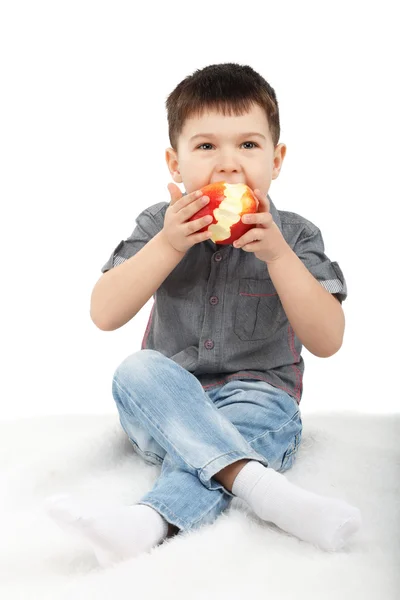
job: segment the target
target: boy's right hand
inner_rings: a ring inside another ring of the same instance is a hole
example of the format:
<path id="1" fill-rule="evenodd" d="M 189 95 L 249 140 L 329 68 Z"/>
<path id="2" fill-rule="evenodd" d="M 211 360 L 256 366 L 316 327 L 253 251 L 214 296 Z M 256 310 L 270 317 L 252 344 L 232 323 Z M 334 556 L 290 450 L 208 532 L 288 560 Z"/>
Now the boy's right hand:
<path id="1" fill-rule="evenodd" d="M 163 233 L 172 247 L 178 251 L 184 253 L 194 245 L 211 237 L 211 233 L 207 230 L 201 233 L 194 233 L 210 224 L 214 218 L 210 215 L 188 222 L 189 219 L 210 201 L 204 202 L 200 191 L 196 191 L 184 196 L 179 188 L 173 183 L 169 183 L 167 186 L 171 196 L 171 202 L 165 214 Z"/>

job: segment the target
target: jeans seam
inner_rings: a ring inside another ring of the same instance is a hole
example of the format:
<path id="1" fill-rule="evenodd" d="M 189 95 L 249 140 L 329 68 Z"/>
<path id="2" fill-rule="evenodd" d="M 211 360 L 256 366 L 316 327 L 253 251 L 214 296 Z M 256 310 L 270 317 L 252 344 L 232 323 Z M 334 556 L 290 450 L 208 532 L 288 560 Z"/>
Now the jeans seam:
<path id="1" fill-rule="evenodd" d="M 299 413 L 301 411 L 297 411 L 293 416 L 293 417 L 284 423 L 279 429 L 275 430 L 271 430 L 265 431 L 261 434 L 250 440 L 248 440 L 249 445 L 250 444 L 258 440 L 263 437 L 268 435 L 272 433 L 276 433 L 280 431 L 295 419 L 295 418 Z"/>

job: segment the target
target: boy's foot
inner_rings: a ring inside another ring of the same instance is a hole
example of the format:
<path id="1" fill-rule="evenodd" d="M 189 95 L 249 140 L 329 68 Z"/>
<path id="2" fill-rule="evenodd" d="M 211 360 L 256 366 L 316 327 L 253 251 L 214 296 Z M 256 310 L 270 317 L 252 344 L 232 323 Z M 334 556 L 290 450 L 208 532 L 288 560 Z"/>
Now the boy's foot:
<path id="1" fill-rule="evenodd" d="M 46 512 L 63 530 L 78 534 L 90 543 L 100 565 L 106 567 L 148 551 L 159 544 L 167 537 L 168 523 L 158 512 L 149 506 L 141 504 L 130 506 L 123 506 L 103 512 L 85 507 L 66 494 L 60 494 L 47 498 L 44 504 Z"/>
<path id="2" fill-rule="evenodd" d="M 305 490 L 289 482 L 285 476 L 270 468 L 264 466 L 256 461 L 249 461 L 242 469 L 233 482 L 232 493 L 247 502 L 257 515 L 262 519 L 273 523 L 287 532 L 294 535 L 302 540 L 309 542 L 325 550 L 337 550 L 343 547 L 351 536 L 361 528 L 361 514 L 358 508 L 354 507 L 339 499 L 324 497 Z"/>

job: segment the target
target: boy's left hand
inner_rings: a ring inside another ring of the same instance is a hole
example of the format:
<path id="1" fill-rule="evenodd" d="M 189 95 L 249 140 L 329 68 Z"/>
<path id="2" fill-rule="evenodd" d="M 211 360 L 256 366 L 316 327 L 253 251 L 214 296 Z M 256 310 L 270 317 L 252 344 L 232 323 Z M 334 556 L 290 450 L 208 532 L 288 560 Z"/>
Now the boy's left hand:
<path id="1" fill-rule="evenodd" d="M 263 195 L 259 189 L 255 189 L 254 193 L 259 202 L 257 213 L 248 214 L 242 216 L 242 222 L 248 224 L 255 224 L 256 226 L 248 231 L 232 244 L 236 248 L 240 248 L 247 252 L 254 252 L 255 256 L 266 263 L 272 262 L 276 260 L 290 248 L 283 236 L 280 230 L 274 221 L 270 211 L 270 204 L 267 195 Z"/>

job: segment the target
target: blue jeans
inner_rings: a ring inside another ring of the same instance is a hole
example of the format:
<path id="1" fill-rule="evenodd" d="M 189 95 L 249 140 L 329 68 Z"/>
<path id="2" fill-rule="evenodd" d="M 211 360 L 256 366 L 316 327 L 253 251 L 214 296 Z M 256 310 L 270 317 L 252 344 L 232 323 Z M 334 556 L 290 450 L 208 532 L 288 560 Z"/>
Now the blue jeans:
<path id="1" fill-rule="evenodd" d="M 204 524 L 213 522 L 230 504 L 234 495 L 213 477 L 223 468 L 242 459 L 253 459 L 280 472 L 288 470 L 293 464 L 302 436 L 302 422 L 298 405 L 295 399 L 285 392 L 263 381 L 253 379 L 233 380 L 205 390 L 194 375 L 156 350 L 143 349 L 127 357 L 115 371 L 112 386 L 112 393 L 118 409 L 121 424 L 135 450 L 147 463 L 162 465 L 160 475 L 154 486 L 138 503 L 151 506 L 169 522 L 184 531 L 198 528 Z"/>

